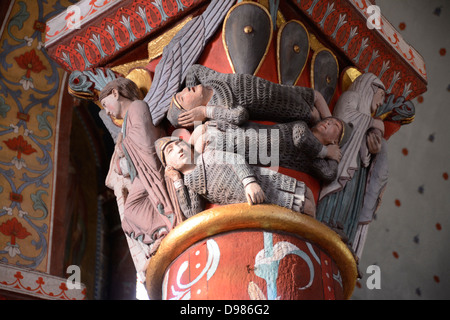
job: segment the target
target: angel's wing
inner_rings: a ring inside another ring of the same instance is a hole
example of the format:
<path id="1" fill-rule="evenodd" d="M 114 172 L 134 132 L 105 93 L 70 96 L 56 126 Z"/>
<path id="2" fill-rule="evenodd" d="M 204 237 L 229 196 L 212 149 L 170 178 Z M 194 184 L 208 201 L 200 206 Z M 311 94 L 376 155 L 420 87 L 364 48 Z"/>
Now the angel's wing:
<path id="1" fill-rule="evenodd" d="M 214 34 L 217 29 L 222 23 L 225 16 L 236 0 L 212 0 L 204 12 L 187 23 L 175 36 L 164 49 L 162 57 L 155 70 L 154 78 L 151 86 L 144 100 L 149 106 L 154 125 L 158 125 L 164 118 L 168 109 L 172 97 L 178 90 L 186 74 L 187 69 L 197 61 L 209 40 Z"/>

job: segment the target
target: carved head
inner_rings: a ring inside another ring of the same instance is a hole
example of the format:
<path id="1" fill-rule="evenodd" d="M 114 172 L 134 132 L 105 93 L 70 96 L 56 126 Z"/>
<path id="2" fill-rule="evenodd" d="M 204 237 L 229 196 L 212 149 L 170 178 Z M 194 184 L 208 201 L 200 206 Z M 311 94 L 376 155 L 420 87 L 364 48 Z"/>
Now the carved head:
<path id="1" fill-rule="evenodd" d="M 208 103 L 210 98 L 208 89 L 201 84 L 191 87 L 186 87 L 175 95 L 177 101 L 181 108 L 185 110 L 190 110 L 196 107 L 200 106 L 204 106 Z"/>
<path id="2" fill-rule="evenodd" d="M 372 116 L 374 116 L 378 108 L 384 103 L 385 99 L 385 91 L 384 87 L 380 87 L 377 83 L 373 83 L 372 88 L 375 90 L 373 98 L 372 97 L 371 112 Z"/>
<path id="3" fill-rule="evenodd" d="M 115 88 L 121 96 L 132 101 L 137 100 L 142 100 L 142 93 L 135 83 L 131 80 L 126 78 L 118 78 L 111 81 L 106 84 L 99 94 L 99 100 L 100 102 L 109 95 L 110 95 Z"/>
<path id="4" fill-rule="evenodd" d="M 100 105 L 106 110 L 107 114 L 117 119 L 122 119 L 124 111 L 122 107 L 121 100 L 126 99 L 132 101 L 137 100 L 141 100 L 142 96 L 141 92 L 137 86 L 133 81 L 126 78 L 118 78 L 107 83 L 100 93 L 99 98 Z"/>
<path id="5" fill-rule="evenodd" d="M 341 147 L 347 142 L 352 132 L 352 125 L 347 123 L 339 118 L 333 117 L 328 117 L 318 122 L 312 129 L 313 133 L 319 140 L 323 145 L 338 145 Z"/>
<path id="6" fill-rule="evenodd" d="M 354 91 L 358 93 L 360 98 L 358 105 L 358 111 L 365 114 L 372 115 L 376 110 L 384 101 L 385 87 L 381 80 L 375 75 L 371 73 L 365 73 L 356 78 L 355 80 L 351 86 L 350 85 L 349 91 Z"/>
<path id="7" fill-rule="evenodd" d="M 200 84 L 193 87 L 186 87 L 174 95 L 168 110 L 167 117 L 173 126 L 178 127 L 178 116 L 185 112 L 193 109 L 199 106 L 206 106 L 209 101 L 211 97 L 212 91 Z"/>
<path id="8" fill-rule="evenodd" d="M 159 158 L 164 167 L 170 166 L 177 170 L 182 171 L 186 165 L 191 165 L 193 162 L 193 153 L 192 146 L 187 143 L 183 140 L 179 138 L 173 137 L 165 137 L 158 139 L 155 143 L 156 151 Z"/>

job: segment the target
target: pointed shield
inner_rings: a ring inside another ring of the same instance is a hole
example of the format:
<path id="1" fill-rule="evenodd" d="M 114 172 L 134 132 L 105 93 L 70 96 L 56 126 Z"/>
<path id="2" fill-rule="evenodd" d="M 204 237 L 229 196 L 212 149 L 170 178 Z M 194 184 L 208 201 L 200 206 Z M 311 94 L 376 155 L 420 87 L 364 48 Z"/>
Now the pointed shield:
<path id="1" fill-rule="evenodd" d="M 312 59 L 311 82 L 314 89 L 320 92 L 323 96 L 326 102 L 329 104 L 335 92 L 338 80 L 339 73 L 339 69 L 338 62 L 336 58 L 332 52 L 329 49 L 323 48 L 315 52 Z"/>
<path id="2" fill-rule="evenodd" d="M 254 2 L 241 2 L 232 7 L 225 18 L 222 37 L 225 49 L 232 68 L 234 73 L 249 74 L 256 74 L 266 55 L 272 38 L 272 22 L 270 14 L 264 6 Z"/>
<path id="3" fill-rule="evenodd" d="M 309 35 L 303 24 L 300 21 L 292 20 L 286 23 L 278 30 L 277 47 L 278 76 L 280 84 L 295 85 L 303 70 L 307 61 L 310 47 L 309 39 Z"/>

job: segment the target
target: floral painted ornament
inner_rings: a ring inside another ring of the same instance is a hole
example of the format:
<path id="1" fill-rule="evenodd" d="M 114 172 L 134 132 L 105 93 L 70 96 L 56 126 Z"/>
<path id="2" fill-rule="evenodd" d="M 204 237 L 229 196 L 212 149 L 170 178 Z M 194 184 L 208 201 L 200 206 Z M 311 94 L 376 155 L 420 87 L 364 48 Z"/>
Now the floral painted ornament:
<path id="1" fill-rule="evenodd" d="M 20 68 L 26 70 L 26 73 L 19 82 L 20 82 L 25 90 L 27 90 L 34 87 L 33 80 L 31 77 L 31 72 L 38 73 L 46 69 L 42 62 L 37 55 L 34 49 L 14 58 L 18 64 Z"/>
<path id="2" fill-rule="evenodd" d="M 25 162 L 23 158 L 22 160 L 22 154 L 29 155 L 37 151 L 24 139 L 22 135 L 20 135 L 16 138 L 9 139 L 3 141 L 8 147 L 10 150 L 17 151 L 17 156 L 13 158 L 11 162 L 16 166 L 16 168 L 20 170 L 22 167 L 26 167 L 26 163 Z"/>
<path id="3" fill-rule="evenodd" d="M 7 113 L 11 108 L 10 106 L 6 104 L 4 98 L 2 97 L 0 97 L 0 115 L 2 118 L 6 118 L 7 114 Z"/>
<path id="4" fill-rule="evenodd" d="M 32 234 L 27 231 L 27 230 L 15 217 L 0 225 L 0 232 L 6 236 L 11 236 L 10 241 L 6 243 L 5 249 L 11 257 L 13 257 L 21 253 L 18 244 L 16 244 L 16 239 L 24 239 Z"/>

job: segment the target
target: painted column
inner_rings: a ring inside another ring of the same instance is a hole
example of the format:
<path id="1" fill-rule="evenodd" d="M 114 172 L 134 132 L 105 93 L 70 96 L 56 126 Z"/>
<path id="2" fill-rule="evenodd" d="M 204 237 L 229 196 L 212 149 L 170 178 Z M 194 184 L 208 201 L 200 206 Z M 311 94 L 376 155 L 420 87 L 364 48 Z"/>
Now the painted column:
<path id="1" fill-rule="evenodd" d="M 238 204 L 209 209 L 189 219 L 173 230 L 163 241 L 157 253 L 150 261 L 147 271 L 147 288 L 151 299 L 232 300 L 298 300 L 349 299 L 356 282 L 356 263 L 351 253 L 336 234 L 320 222 L 287 209 L 272 205 L 264 205 L 250 206 L 246 204 Z"/>

